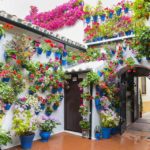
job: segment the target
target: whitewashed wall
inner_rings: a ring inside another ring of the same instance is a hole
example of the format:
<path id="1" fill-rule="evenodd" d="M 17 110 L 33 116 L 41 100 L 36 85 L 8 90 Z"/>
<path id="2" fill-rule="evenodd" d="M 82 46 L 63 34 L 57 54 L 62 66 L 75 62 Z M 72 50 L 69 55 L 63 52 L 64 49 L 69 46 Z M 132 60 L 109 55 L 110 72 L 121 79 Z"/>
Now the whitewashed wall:
<path id="1" fill-rule="evenodd" d="M 6 38 L 2 38 L 2 40 L 0 40 L 0 62 L 4 62 L 4 53 L 5 45 L 7 41 L 11 40 L 13 35 L 20 32 L 21 34 L 24 33 L 34 38 L 38 38 L 40 36 L 35 34 L 34 34 L 18 28 L 16 28 L 11 31 L 11 32 L 7 33 L 9 32 L 6 33 Z M 61 125 L 57 126 L 58 127 L 54 130 L 54 134 L 59 133 L 63 131 L 64 131 L 64 99 L 61 103 L 61 104 L 57 111 L 52 114 L 52 117 L 54 117 L 61 122 Z M 3 128 L 9 131 L 13 131 L 11 130 L 13 114 L 12 110 L 13 106 L 12 105 L 11 110 L 7 111 L 6 114 L 3 119 L 2 128 Z M 34 62 L 35 61 L 46 62 L 50 59 L 46 58 L 46 54 L 42 54 L 41 56 L 37 56 L 36 53 L 33 57 Z M 9 146 L 4 147 L 4 149 L 7 148 L 12 147 L 19 144 L 19 140 L 17 136 L 14 136 L 12 132 L 11 133 L 13 138 L 13 143 L 8 145 Z M 39 132 L 37 129 L 36 134 L 34 140 L 36 140 L 40 138 L 39 136 Z M 27 95 L 27 89 L 25 92 L 20 95 L 20 97 L 25 95 L 26 93 Z M 41 112 L 39 116 L 43 114 L 45 112 Z M 50 57 L 53 58 L 53 55 Z M 40 95 L 43 96 L 45 95 Z"/>

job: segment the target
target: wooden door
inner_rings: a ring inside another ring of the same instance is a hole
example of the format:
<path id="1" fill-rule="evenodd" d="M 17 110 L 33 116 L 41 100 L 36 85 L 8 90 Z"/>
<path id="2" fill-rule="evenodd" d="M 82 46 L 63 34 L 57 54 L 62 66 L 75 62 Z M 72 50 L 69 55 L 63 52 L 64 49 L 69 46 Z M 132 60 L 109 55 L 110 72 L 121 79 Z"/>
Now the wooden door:
<path id="1" fill-rule="evenodd" d="M 80 104 L 82 103 L 81 100 L 81 95 L 80 90 L 78 84 L 82 81 L 81 79 L 77 79 L 77 81 L 68 80 L 68 88 L 65 89 L 65 109 L 64 107 L 65 111 L 65 130 L 74 131 L 72 132 L 77 132 L 81 133 L 81 129 L 79 125 L 79 123 L 82 119 L 80 114 L 79 111 Z"/>

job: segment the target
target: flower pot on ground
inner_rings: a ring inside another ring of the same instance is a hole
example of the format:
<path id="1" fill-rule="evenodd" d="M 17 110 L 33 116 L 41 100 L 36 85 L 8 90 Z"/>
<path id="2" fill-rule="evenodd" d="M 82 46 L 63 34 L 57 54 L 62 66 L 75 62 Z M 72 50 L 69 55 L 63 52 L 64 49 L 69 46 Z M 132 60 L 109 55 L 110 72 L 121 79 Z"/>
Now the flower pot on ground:
<path id="1" fill-rule="evenodd" d="M 102 138 L 105 139 L 109 139 L 111 135 L 111 128 L 106 128 L 102 127 Z"/>
<path id="2" fill-rule="evenodd" d="M 12 125 L 12 129 L 20 138 L 21 145 L 22 149 L 27 150 L 31 149 L 33 141 L 35 135 L 33 131 L 35 131 L 37 128 L 37 117 L 38 116 L 34 115 L 34 111 L 26 110 L 25 110 L 18 105 L 16 105 L 14 111 L 13 121 Z"/>
<path id="3" fill-rule="evenodd" d="M 118 127 L 112 127 L 111 131 L 111 135 L 114 135 L 118 133 Z"/>
<path id="4" fill-rule="evenodd" d="M 41 142 L 48 142 L 49 138 L 50 140 L 51 134 L 54 128 L 56 128 L 57 125 L 61 125 L 60 124 L 57 120 L 56 122 L 56 119 L 49 117 L 48 117 L 44 115 L 43 117 L 42 115 L 41 121 L 39 126 L 41 131 L 40 134 L 41 138 Z"/>
<path id="5" fill-rule="evenodd" d="M 90 125 L 89 120 L 88 122 L 85 118 L 85 120 L 80 121 L 80 123 L 79 123 L 82 130 L 82 137 L 88 138 L 89 137 L 89 133 Z"/>
<path id="6" fill-rule="evenodd" d="M 100 126 L 96 126 L 95 129 L 95 136 L 96 140 L 100 140 L 101 136 L 102 136 L 101 131 L 101 130 Z"/>

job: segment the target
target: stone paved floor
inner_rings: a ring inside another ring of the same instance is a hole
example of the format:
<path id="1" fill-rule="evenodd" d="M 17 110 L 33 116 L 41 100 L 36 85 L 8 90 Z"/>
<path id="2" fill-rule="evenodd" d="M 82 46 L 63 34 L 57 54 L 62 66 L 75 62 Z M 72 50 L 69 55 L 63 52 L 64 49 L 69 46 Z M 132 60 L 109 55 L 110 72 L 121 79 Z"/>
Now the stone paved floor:
<path id="1" fill-rule="evenodd" d="M 102 140 L 98 141 L 94 140 L 84 139 L 79 136 L 77 136 L 67 133 L 62 133 L 54 136 L 50 139 L 48 143 L 41 143 L 40 141 L 34 142 L 32 150 L 150 150 L 150 141 L 148 140 L 142 140 L 137 143 L 136 143 L 131 139 L 125 138 L 121 143 L 121 137 L 122 136 L 118 135 L 112 137 L 108 140 Z M 21 150 L 20 146 L 16 148 L 12 148 L 8 150 Z"/>

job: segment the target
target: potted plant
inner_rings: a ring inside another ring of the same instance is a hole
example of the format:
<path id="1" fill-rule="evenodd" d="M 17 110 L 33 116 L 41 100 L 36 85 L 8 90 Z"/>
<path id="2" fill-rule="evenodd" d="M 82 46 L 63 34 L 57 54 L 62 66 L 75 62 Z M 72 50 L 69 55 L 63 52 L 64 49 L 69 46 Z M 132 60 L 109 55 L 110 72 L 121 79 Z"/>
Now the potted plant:
<path id="1" fill-rule="evenodd" d="M 82 104 L 83 105 L 80 105 L 79 111 L 81 114 L 81 116 L 87 116 L 89 112 L 88 109 L 88 107 Z"/>
<path id="2" fill-rule="evenodd" d="M 57 60 L 61 60 L 59 59 L 63 56 L 62 55 L 64 49 L 64 45 L 62 44 L 58 44 L 56 48 L 53 49 L 53 51 L 55 54 L 55 59 Z"/>
<path id="3" fill-rule="evenodd" d="M 115 7 L 115 9 L 117 16 L 120 16 L 122 11 L 122 7 L 121 3 L 118 3 Z"/>
<path id="4" fill-rule="evenodd" d="M 115 112 L 110 109 L 105 109 L 107 110 L 102 110 L 100 113 L 101 120 L 102 132 L 102 137 L 105 139 L 109 139 L 111 134 L 111 130 L 113 126 L 115 121 L 114 122 L 114 117 L 113 117 L 115 113 Z"/>
<path id="5" fill-rule="evenodd" d="M 12 125 L 12 129 L 20 138 L 21 145 L 22 149 L 26 150 L 31 149 L 33 141 L 35 135 L 34 131 L 37 129 L 37 125 L 38 123 L 36 115 L 34 115 L 34 111 L 29 110 L 25 110 L 19 106 L 15 106 L 14 113 L 14 115 Z"/>
<path id="6" fill-rule="evenodd" d="M 44 142 L 48 142 L 49 138 L 50 138 L 51 134 L 52 133 L 54 128 L 56 128 L 57 125 L 60 125 L 60 123 L 55 119 L 51 117 L 45 116 L 46 115 L 42 116 L 42 117 L 41 121 L 39 125 L 41 132 L 40 131 L 41 141 Z"/>
<path id="7" fill-rule="evenodd" d="M 28 93 L 31 95 L 35 94 L 36 92 L 36 87 L 33 85 L 29 87 L 29 89 Z"/>
<path id="8" fill-rule="evenodd" d="M 1 146 L 6 145 L 8 145 L 6 144 L 11 142 L 11 137 L 9 132 L 7 132 L 0 127 L 0 148 L 1 150 Z"/>
<path id="9" fill-rule="evenodd" d="M 53 110 L 51 107 L 52 106 L 47 106 L 45 112 L 46 115 L 49 116 L 52 114 Z"/>
<path id="10" fill-rule="evenodd" d="M 45 99 L 41 96 L 38 96 L 38 100 L 41 102 L 40 106 L 41 110 L 44 110 L 45 108 L 45 104 L 46 106 L 47 99 Z"/>
<path id="11" fill-rule="evenodd" d="M 11 106 L 13 103 L 14 101 L 15 103 L 16 98 L 13 88 L 11 88 L 8 84 L 1 82 L 0 83 L 0 99 L 2 99 L 2 100 L 5 105 L 5 110 L 9 110 Z"/>
<path id="12" fill-rule="evenodd" d="M 100 139 L 102 135 L 101 134 L 101 130 L 100 126 L 96 126 L 95 129 L 95 136 L 96 140 L 100 140 Z"/>
<path id="13" fill-rule="evenodd" d="M 100 10 L 102 11 L 99 11 L 99 15 L 101 19 L 101 21 L 105 21 L 106 17 L 106 12 L 104 10 Z"/>
<path id="14" fill-rule="evenodd" d="M 89 5 L 84 5 L 84 17 L 86 21 L 87 24 L 89 24 L 91 20 L 91 6 Z"/>
<path id="15" fill-rule="evenodd" d="M 100 96 L 98 92 L 97 91 L 95 98 L 95 106 L 98 111 L 101 109 Z"/>
<path id="16" fill-rule="evenodd" d="M 89 101 L 93 99 L 93 98 L 89 92 L 83 92 L 85 93 L 81 94 L 82 99 Z"/>
<path id="17" fill-rule="evenodd" d="M 89 120 L 88 122 L 85 118 L 83 121 L 82 119 L 79 123 L 80 126 L 82 130 L 82 137 L 84 137 L 88 138 L 90 126 Z"/>
<path id="18" fill-rule="evenodd" d="M 109 8 L 104 9 L 106 10 L 107 14 L 107 16 L 111 19 L 112 19 L 114 14 L 114 10 Z"/>
<path id="19" fill-rule="evenodd" d="M 129 9 L 132 5 L 132 3 L 130 1 L 126 1 L 126 3 L 125 1 L 123 5 L 124 7 L 124 11 L 126 15 L 129 11 Z"/>

